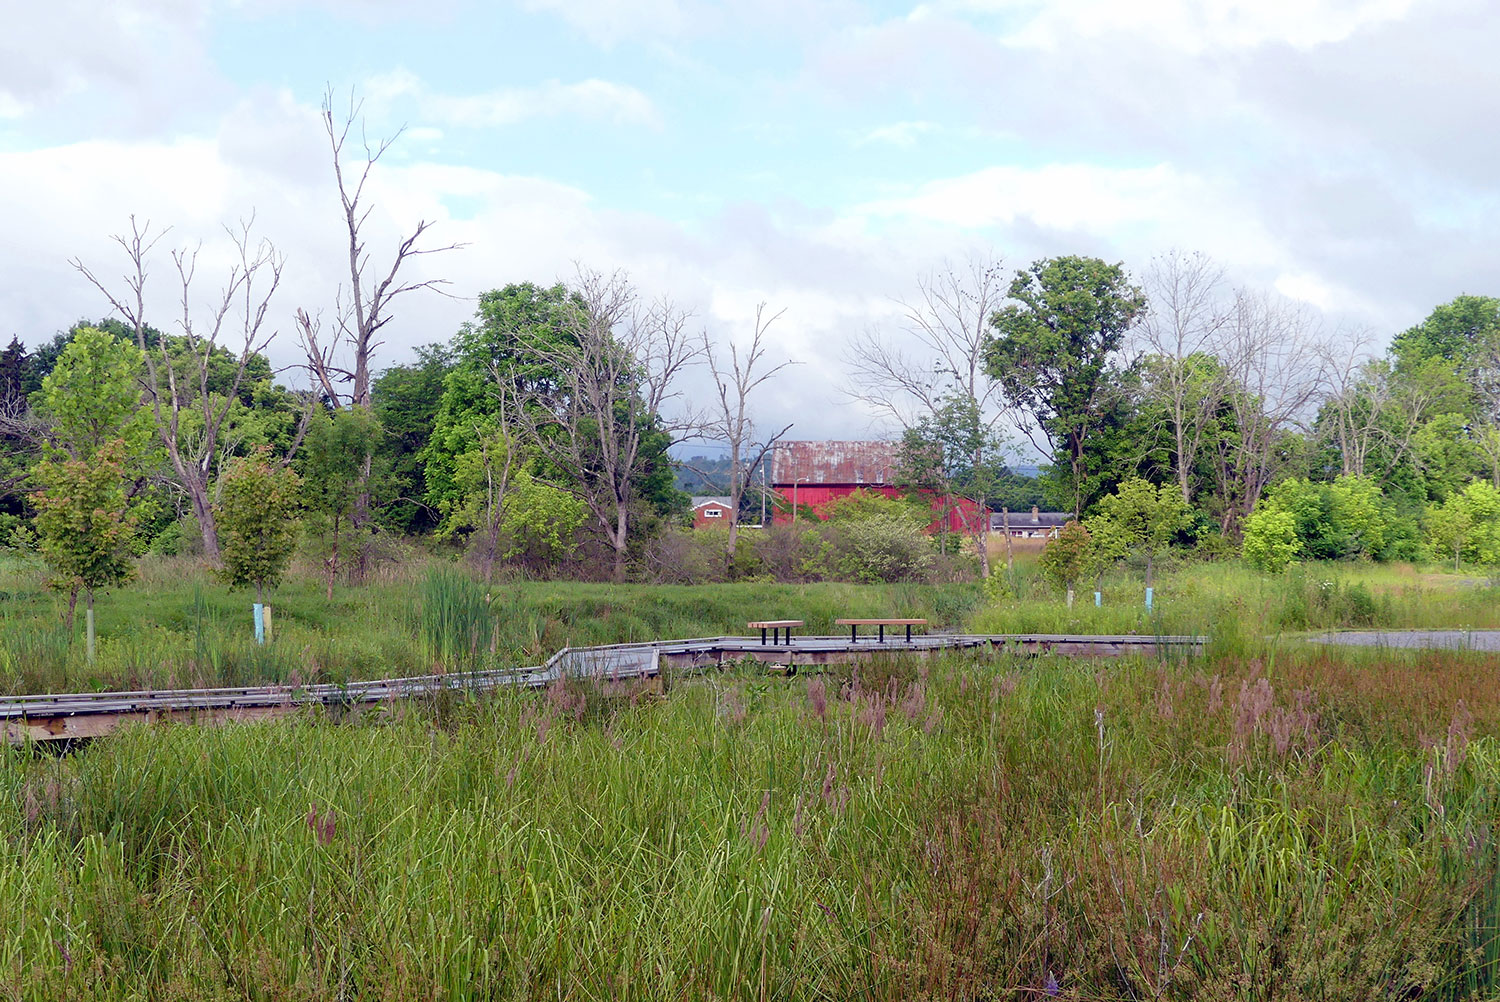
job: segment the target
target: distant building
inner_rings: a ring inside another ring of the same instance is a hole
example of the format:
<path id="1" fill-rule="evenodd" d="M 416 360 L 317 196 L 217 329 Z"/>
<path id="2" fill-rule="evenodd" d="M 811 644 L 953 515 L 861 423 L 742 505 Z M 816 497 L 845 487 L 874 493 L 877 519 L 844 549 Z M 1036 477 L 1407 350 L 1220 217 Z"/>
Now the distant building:
<path id="1" fill-rule="evenodd" d="M 694 496 L 692 500 L 693 525 L 695 529 L 716 525 L 728 525 L 733 510 L 730 498 L 722 496 Z"/>
<path id="2" fill-rule="evenodd" d="M 843 441 L 781 441 L 772 450 L 771 487 L 781 500 L 773 520 L 777 525 L 793 521 L 795 511 L 798 517 L 824 517 L 823 509 L 831 502 L 863 489 L 892 498 L 909 493 L 897 483 L 897 443 L 889 441 L 847 440 Z M 934 496 L 930 502 L 935 512 L 947 511 L 948 529 L 955 532 L 966 532 L 979 516 L 977 505 L 966 499 L 948 499 Z M 936 515 L 932 528 L 935 532 L 942 524 L 942 515 Z"/>
<path id="3" fill-rule="evenodd" d="M 1008 513 L 1009 535 L 1014 539 L 1031 539 L 1044 540 L 1056 537 L 1062 527 L 1074 519 L 1072 513 L 1042 512 L 1035 506 L 1028 512 L 1012 512 Z M 991 532 L 1005 532 L 1007 516 L 1003 513 L 991 512 Z"/>

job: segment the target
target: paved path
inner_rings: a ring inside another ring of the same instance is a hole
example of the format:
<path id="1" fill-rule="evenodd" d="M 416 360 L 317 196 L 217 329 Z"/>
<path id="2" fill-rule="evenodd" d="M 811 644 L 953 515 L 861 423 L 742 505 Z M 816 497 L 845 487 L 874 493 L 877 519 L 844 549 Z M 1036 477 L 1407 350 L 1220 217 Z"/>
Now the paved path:
<path id="1" fill-rule="evenodd" d="M 1315 635 L 1307 638 L 1313 642 L 1347 646 L 1413 649 L 1446 649 L 1500 652 L 1500 630 L 1385 630 L 1381 631 L 1341 631 Z"/>

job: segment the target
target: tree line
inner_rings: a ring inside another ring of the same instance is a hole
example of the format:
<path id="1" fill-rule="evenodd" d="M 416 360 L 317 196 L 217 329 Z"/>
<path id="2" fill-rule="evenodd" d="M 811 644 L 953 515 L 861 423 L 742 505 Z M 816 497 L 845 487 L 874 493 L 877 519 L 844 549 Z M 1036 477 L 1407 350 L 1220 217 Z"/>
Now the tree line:
<path id="1" fill-rule="evenodd" d="M 746 563 L 739 512 L 786 502 L 762 497 L 767 452 L 792 429 L 758 424 L 755 398 L 790 362 L 774 349 L 782 312 L 758 306 L 742 340 L 717 339 L 671 298 L 644 296 L 625 275 L 581 268 L 568 283 L 512 283 L 480 294 L 474 318 L 406 363 L 381 366 L 382 336 L 401 297 L 447 283 L 409 275 L 421 256 L 456 248 L 429 245 L 429 223 L 419 220 L 380 255 L 367 238 L 368 178 L 394 139 L 358 145 L 359 105 L 338 114 L 328 94 L 322 117 L 350 255 L 332 311 L 290 310 L 301 360 L 288 378 L 267 361 L 285 258 L 247 222 L 228 230 L 231 258 L 208 296 L 194 245 L 165 250 L 179 310 L 172 316 L 149 315 L 147 285 L 168 232 L 133 219 L 116 241 L 127 268 L 113 284 L 93 262 L 72 261 L 110 312 L 27 349 L 16 336 L 0 356 L 0 544 L 41 547 L 75 599 L 128 570 L 128 556 L 148 551 L 196 553 L 232 577 L 240 573 L 225 541 L 247 525 L 233 498 L 283 497 L 331 591 L 340 580 L 356 582 L 394 541 L 420 536 L 467 550 L 487 578 L 499 568 L 622 579 L 669 560 L 660 542 L 686 521 L 686 502 L 669 449 L 680 442 L 716 441 L 724 451 L 704 485 L 732 500 L 715 566 L 726 577 L 773 565 L 821 575 L 836 567 L 912 569 L 910 529 L 946 504 L 979 512 L 1038 504 L 1071 512 L 1097 563 L 1116 553 L 1153 556 L 1155 541 L 1212 556 L 1236 552 L 1273 571 L 1297 559 L 1450 557 L 1456 564 L 1500 562 L 1500 299 L 1462 294 L 1373 353 L 1377 333 L 1328 328 L 1304 305 L 1231 284 L 1205 255 L 1171 252 L 1151 262 L 1138 282 L 1123 265 L 1083 256 L 1055 256 L 1016 270 L 978 258 L 924 276 L 894 322 L 854 337 L 845 355 L 845 398 L 899 431 L 897 469 L 917 514 L 899 519 L 876 503 L 849 505 L 822 558 L 761 555 Z M 988 517 L 967 519 L 978 573 L 989 576 Z M 1025 448 L 1045 458 L 1040 478 L 1019 478 L 1008 464 Z M 702 391 L 683 396 L 692 370 Z"/>

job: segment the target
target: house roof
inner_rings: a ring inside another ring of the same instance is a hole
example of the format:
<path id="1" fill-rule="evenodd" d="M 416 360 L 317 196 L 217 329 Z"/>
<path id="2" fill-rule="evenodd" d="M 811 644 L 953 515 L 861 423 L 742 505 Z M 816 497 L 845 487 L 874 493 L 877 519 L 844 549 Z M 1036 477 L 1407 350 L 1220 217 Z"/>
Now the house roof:
<path id="1" fill-rule="evenodd" d="M 1009 515 L 1009 527 L 1013 530 L 1031 528 L 1051 528 L 1062 527 L 1075 518 L 1071 513 L 1030 511 L 1011 511 Z M 991 512 L 991 528 L 1003 528 L 1005 515 L 1000 512 Z"/>
<path id="2" fill-rule="evenodd" d="M 888 485 L 895 484 L 896 443 L 888 441 L 781 441 L 773 447 L 771 477 L 773 485 L 789 487 L 794 483 Z"/>
<path id="3" fill-rule="evenodd" d="M 695 509 L 710 504 L 716 504 L 726 508 L 731 507 L 731 498 L 724 496 L 694 496 L 692 499 L 692 507 Z"/>

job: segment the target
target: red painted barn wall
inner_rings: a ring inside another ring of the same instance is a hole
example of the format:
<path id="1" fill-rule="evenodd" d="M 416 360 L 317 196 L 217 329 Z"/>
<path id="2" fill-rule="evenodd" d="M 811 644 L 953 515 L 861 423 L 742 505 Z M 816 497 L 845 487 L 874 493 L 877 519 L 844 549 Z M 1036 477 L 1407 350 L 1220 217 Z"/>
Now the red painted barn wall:
<path id="1" fill-rule="evenodd" d="M 795 497 L 798 519 L 811 517 L 824 518 L 823 507 L 833 500 L 846 497 L 859 490 L 868 491 L 892 498 L 903 497 L 906 492 L 899 487 L 862 484 L 798 484 L 795 493 Z M 947 517 L 948 531 L 959 533 L 969 532 L 978 526 L 979 506 L 969 499 L 955 499 Z M 794 493 L 790 485 L 776 485 L 774 489 L 780 494 L 785 506 L 784 510 L 779 508 L 774 515 L 772 524 L 786 524 L 793 521 L 792 508 Z M 936 513 L 948 507 L 941 497 L 933 496 L 931 506 Z M 942 528 L 943 518 L 935 517 L 928 532 L 937 532 Z"/>

